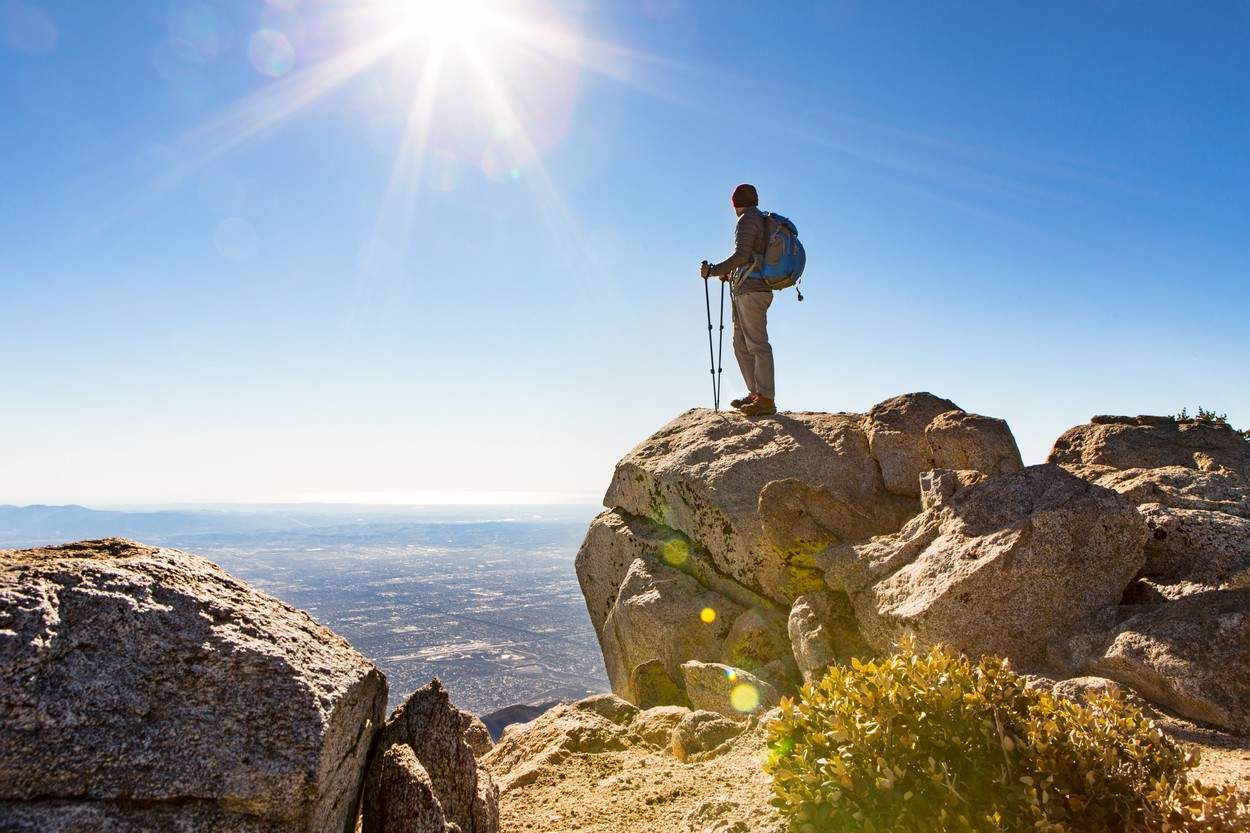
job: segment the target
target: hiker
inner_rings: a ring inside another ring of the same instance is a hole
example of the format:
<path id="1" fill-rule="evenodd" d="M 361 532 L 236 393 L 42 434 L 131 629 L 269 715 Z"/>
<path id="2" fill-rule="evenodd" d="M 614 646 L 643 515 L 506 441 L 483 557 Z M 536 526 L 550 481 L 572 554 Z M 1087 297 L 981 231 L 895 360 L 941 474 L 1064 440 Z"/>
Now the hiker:
<path id="1" fill-rule="evenodd" d="M 745 183 L 737 186 L 732 193 L 731 202 L 738 217 L 735 235 L 735 251 L 729 258 L 719 263 L 702 262 L 700 272 L 703 280 L 715 275 L 722 281 L 730 282 L 733 330 L 733 347 L 747 390 L 745 398 L 731 400 L 731 405 L 749 416 L 776 414 L 773 358 L 767 332 L 767 312 L 772 301 L 772 290 L 763 279 L 746 275 L 755 257 L 764 253 L 766 229 L 764 216 L 758 208 L 758 195 L 754 186 Z"/>

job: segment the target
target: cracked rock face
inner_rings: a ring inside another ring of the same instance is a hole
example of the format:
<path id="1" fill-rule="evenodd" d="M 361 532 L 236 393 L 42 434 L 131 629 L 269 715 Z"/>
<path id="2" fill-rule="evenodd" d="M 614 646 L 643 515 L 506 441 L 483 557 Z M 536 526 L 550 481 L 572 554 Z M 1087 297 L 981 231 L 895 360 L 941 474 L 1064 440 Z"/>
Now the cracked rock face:
<path id="1" fill-rule="evenodd" d="M 366 756 L 384 714 L 387 684 L 377 669 L 342 639 L 304 613 L 248 586 L 202 558 L 111 538 L 32 550 L 0 552 L 0 829 L 8 831 L 245 831 L 331 833 L 353 829 Z"/>
<path id="2" fill-rule="evenodd" d="M 753 674 L 785 693 L 802 680 L 788 630 L 791 608 L 798 597 L 827 590 L 815 558 L 825 548 L 856 543 L 897 530 L 921 509 L 921 474 L 940 464 L 991 476 L 1020 468 L 1019 452 L 1005 422 L 964 412 L 951 401 L 920 392 L 896 397 L 863 414 L 793 413 L 758 419 L 697 409 L 683 414 L 632 450 L 619 462 L 604 501 L 609 510 L 594 520 L 577 557 L 577 573 L 615 693 L 644 706 L 686 702 L 681 664 L 692 660 L 729 665 Z M 831 657 L 863 647 L 821 645 Z M 825 634 L 849 631 L 833 621 Z"/>

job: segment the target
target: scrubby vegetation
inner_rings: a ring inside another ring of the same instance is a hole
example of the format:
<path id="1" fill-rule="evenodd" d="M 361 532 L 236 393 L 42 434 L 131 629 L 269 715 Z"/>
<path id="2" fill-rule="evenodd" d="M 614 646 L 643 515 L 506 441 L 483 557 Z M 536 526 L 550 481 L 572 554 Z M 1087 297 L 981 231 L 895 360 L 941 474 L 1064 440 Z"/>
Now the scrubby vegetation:
<path id="1" fill-rule="evenodd" d="M 1190 415 L 1187 408 L 1183 407 L 1178 414 L 1173 415 L 1174 419 L 1180 422 L 1200 422 L 1228 427 L 1250 441 L 1250 429 L 1239 429 L 1233 428 L 1228 421 L 1226 413 L 1217 413 L 1213 410 L 1209 410 L 1199 406 L 1196 410 L 1196 414 Z"/>
<path id="2" fill-rule="evenodd" d="M 883 659 L 834 668 L 818 683 L 805 686 L 798 701 L 783 701 L 780 718 L 771 725 L 768 770 L 773 777 L 774 803 L 798 832 L 951 833 L 969 831 L 1135 832 L 1140 831 L 1244 831 L 1250 828 L 1250 810 L 1245 795 L 1206 787 L 1187 777 L 1195 762 L 1137 709 L 1121 699 L 1099 695 L 1082 704 L 1029 687 L 999 659 L 983 658 L 978 664 L 938 648 L 923 652 L 905 644 L 899 653 Z"/>

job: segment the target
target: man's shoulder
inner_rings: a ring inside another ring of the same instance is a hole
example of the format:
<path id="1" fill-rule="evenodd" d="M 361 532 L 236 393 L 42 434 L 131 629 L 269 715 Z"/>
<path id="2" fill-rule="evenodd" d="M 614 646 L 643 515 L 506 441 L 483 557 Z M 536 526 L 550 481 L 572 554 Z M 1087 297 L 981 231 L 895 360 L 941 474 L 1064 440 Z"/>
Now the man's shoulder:
<path id="1" fill-rule="evenodd" d="M 741 214 L 737 220 L 737 225 L 756 225 L 763 222 L 764 215 L 758 208 L 750 207 Z"/>

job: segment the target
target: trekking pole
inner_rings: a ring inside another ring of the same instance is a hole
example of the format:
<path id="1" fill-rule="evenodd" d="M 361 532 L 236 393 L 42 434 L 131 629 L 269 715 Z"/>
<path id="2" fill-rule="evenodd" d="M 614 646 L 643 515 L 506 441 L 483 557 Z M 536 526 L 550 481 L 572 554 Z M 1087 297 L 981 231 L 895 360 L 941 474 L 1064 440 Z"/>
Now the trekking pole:
<path id="1" fill-rule="evenodd" d="M 715 359 L 712 342 L 712 323 L 710 315 L 710 292 L 707 284 L 709 279 L 705 278 L 705 304 L 707 316 L 709 348 L 709 356 L 711 365 L 710 370 L 712 380 L 714 400 L 714 410 L 719 411 L 719 392 L 717 384 L 715 369 Z"/>
<path id="2" fill-rule="evenodd" d="M 720 314 L 718 342 L 716 365 L 717 369 L 716 378 L 716 408 L 719 409 L 719 398 L 722 387 L 723 371 L 722 365 L 723 347 L 724 315 L 725 281 L 721 281 L 720 306 Z"/>

